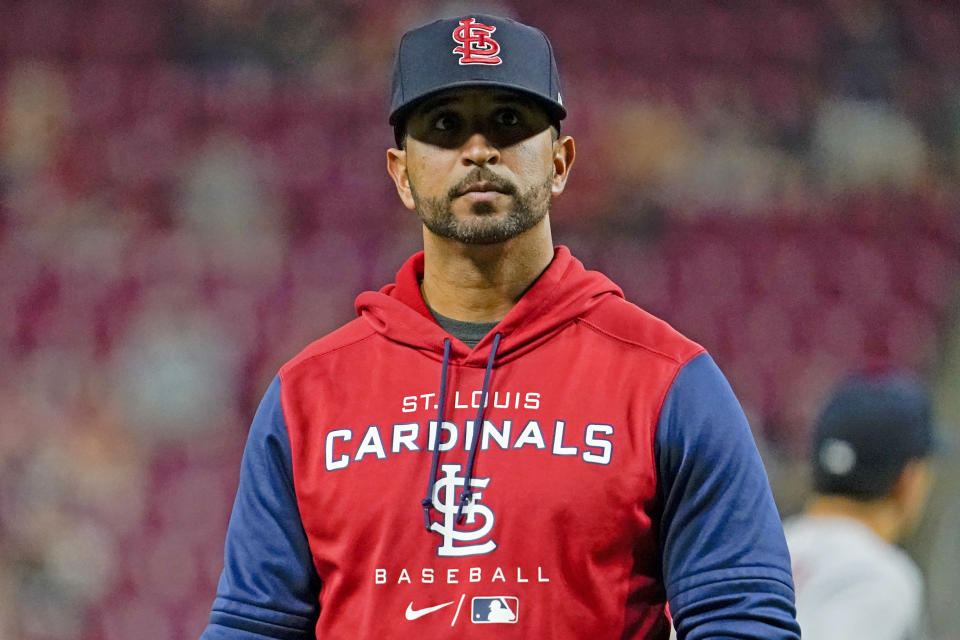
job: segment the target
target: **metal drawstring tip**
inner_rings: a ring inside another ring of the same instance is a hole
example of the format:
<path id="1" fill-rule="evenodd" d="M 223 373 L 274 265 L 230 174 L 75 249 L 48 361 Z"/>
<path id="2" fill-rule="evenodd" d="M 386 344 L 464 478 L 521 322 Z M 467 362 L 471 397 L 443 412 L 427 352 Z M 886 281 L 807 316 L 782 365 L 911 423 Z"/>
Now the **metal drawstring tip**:
<path id="1" fill-rule="evenodd" d="M 431 523 L 430 514 L 431 504 L 429 499 L 425 498 L 422 502 L 424 517 L 425 527 L 427 531 L 430 531 Z"/>
<path id="2" fill-rule="evenodd" d="M 458 524 L 462 524 L 463 515 L 462 510 L 465 505 L 469 502 L 472 497 L 472 493 L 468 490 L 464 490 L 458 502 L 458 506 L 455 520 Z"/>

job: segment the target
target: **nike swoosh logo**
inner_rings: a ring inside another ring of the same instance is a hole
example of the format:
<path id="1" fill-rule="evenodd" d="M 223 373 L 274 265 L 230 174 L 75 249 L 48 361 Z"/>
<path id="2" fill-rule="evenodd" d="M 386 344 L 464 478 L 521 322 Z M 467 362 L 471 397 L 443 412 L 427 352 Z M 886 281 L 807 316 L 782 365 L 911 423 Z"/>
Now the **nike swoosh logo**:
<path id="1" fill-rule="evenodd" d="M 410 602 L 407 607 L 405 613 L 405 618 L 408 620 L 414 620 L 426 615 L 434 612 L 454 603 L 452 601 L 441 604 L 425 608 L 415 610 L 412 608 L 413 602 Z"/>

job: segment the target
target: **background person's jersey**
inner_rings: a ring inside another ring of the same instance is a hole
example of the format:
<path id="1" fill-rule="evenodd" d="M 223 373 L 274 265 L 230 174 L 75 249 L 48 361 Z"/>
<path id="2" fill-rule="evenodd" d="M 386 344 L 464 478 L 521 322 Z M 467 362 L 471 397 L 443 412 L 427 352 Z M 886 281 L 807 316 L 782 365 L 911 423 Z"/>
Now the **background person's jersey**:
<path id="1" fill-rule="evenodd" d="M 703 349 L 623 299 L 617 287 L 599 273 L 588 272 L 561 247 L 552 264 L 497 328 L 472 350 L 449 336 L 433 321 L 418 292 L 423 256 L 414 256 L 398 275 L 397 284 L 357 298 L 361 318 L 317 342 L 280 370 L 254 421 L 227 543 L 227 564 L 205 638 L 294 637 L 316 638 L 666 638 L 670 628 L 664 610 L 668 595 L 678 627 L 696 637 L 797 638 L 792 612 L 792 585 L 782 531 L 760 460 L 741 410 L 724 378 Z M 427 525 L 421 501 L 429 489 L 432 432 L 439 433 L 440 452 Z M 494 333 L 500 333 L 482 425 L 475 424 Z M 442 428 L 437 427 L 440 382 L 445 340 L 451 340 Z M 474 440 L 473 497 L 455 518 Z"/>
<path id="2" fill-rule="evenodd" d="M 797 615 L 804 637 L 813 640 L 921 640 L 925 637 L 923 583 L 919 570 L 906 553 L 883 540 L 863 524 L 846 518 L 805 516 L 795 516 L 786 522 L 785 531 L 792 558 L 796 591 Z"/>

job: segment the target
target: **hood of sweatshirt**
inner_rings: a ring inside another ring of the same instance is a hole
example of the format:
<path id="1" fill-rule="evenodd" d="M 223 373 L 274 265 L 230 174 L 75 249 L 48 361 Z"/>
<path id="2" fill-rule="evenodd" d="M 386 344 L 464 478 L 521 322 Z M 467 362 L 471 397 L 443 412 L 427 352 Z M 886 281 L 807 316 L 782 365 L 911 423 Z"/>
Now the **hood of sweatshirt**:
<path id="1" fill-rule="evenodd" d="M 379 333 L 389 339 L 423 351 L 440 361 L 444 358 L 444 343 L 449 340 L 450 360 L 462 365 L 485 367 L 496 334 L 500 336 L 495 356 L 497 364 L 502 364 L 534 348 L 557 332 L 574 319 L 581 316 L 610 296 L 623 297 L 621 289 L 603 274 L 588 270 L 563 246 L 557 246 L 550 264 L 506 316 L 472 349 L 443 330 L 436 322 L 424 301 L 420 289 L 424 268 L 424 255 L 421 251 L 408 259 L 397 273 L 396 282 L 383 287 L 379 292 L 364 292 L 356 298 L 356 312 Z"/>
<path id="2" fill-rule="evenodd" d="M 416 349 L 441 362 L 438 396 L 437 424 L 443 424 L 447 397 L 448 365 L 452 363 L 485 368 L 475 424 L 482 424 L 493 369 L 533 349 L 556 334 L 565 326 L 611 296 L 622 296 L 622 291 L 602 273 L 586 270 L 567 248 L 562 246 L 555 249 L 553 260 L 505 317 L 472 349 L 449 334 L 437 323 L 423 300 L 420 288 L 424 270 L 424 253 L 415 254 L 400 268 L 395 282 L 376 292 L 365 292 L 356 299 L 357 313 L 379 333 L 389 339 Z M 463 489 L 458 500 L 456 520 L 460 521 L 473 493 L 472 479 L 480 429 L 474 429 L 471 443 L 464 442 L 468 452 Z M 421 500 L 425 526 L 429 531 L 432 526 L 432 513 L 436 500 L 436 480 L 441 448 L 433 445 L 425 497 Z"/>

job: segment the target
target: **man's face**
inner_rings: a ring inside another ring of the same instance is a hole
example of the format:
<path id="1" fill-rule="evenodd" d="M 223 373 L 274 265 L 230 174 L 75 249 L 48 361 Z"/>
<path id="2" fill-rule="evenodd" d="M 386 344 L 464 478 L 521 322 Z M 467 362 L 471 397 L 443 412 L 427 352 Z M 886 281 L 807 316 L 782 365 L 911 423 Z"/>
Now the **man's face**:
<path id="1" fill-rule="evenodd" d="M 567 155 L 564 141 L 558 141 L 547 114 L 536 102 L 519 94 L 500 90 L 466 89 L 449 91 L 418 106 L 406 119 L 406 149 L 389 151 L 390 171 L 407 206 L 416 210 L 426 228 L 436 235 L 468 244 L 490 244 L 504 242 L 532 228 L 546 216 L 551 196 L 562 192 L 569 162 L 561 161 L 559 178 L 555 154 Z M 572 140 L 567 138 L 570 157 L 572 162 Z M 393 164 L 402 158 L 402 167 Z"/>

